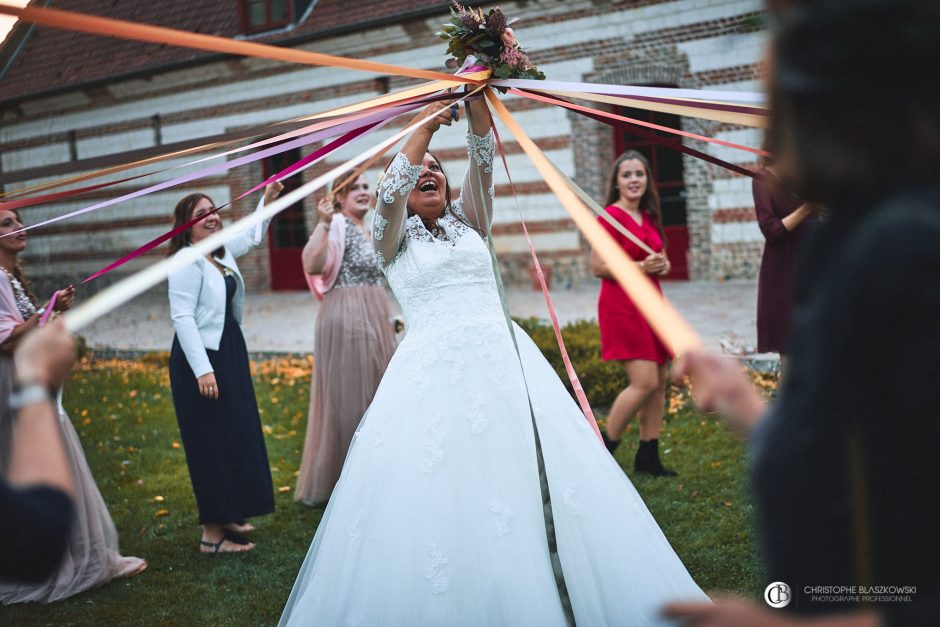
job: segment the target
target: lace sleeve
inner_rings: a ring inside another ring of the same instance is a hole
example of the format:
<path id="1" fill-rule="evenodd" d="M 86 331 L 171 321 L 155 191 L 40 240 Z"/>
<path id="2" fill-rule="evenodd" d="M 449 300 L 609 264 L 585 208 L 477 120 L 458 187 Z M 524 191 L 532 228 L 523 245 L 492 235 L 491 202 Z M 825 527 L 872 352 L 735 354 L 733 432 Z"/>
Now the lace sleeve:
<path id="1" fill-rule="evenodd" d="M 393 160 L 380 182 L 375 215 L 372 228 L 373 244 L 378 261 L 383 270 L 395 257 L 402 241 L 404 230 L 404 223 L 407 216 L 406 203 L 408 195 L 414 187 L 422 169 L 421 165 L 412 165 L 403 153 L 398 153 Z"/>
<path id="2" fill-rule="evenodd" d="M 491 128 L 482 138 L 468 131 L 467 144 L 470 161 L 455 209 L 464 216 L 472 226 L 488 234 L 492 218 L 494 193 L 493 174 L 493 164 L 495 148 L 495 138 Z"/>

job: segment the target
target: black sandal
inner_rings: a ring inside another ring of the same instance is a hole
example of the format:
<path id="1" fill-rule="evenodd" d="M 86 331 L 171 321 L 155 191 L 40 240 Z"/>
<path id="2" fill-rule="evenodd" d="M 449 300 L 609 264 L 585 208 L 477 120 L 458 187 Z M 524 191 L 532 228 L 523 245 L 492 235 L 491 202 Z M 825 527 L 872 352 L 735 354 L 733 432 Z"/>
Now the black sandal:
<path id="1" fill-rule="evenodd" d="M 245 546 L 252 544 L 248 538 L 234 532 L 228 531 L 224 531 L 222 539 L 215 543 L 203 540 L 200 540 L 200 546 L 209 547 L 213 549 L 212 551 L 202 551 L 200 552 L 211 554 L 223 553 L 248 552 L 246 551 L 234 551 L 230 550 L 224 551 L 220 550 L 223 543 L 227 541 L 233 544 Z"/>

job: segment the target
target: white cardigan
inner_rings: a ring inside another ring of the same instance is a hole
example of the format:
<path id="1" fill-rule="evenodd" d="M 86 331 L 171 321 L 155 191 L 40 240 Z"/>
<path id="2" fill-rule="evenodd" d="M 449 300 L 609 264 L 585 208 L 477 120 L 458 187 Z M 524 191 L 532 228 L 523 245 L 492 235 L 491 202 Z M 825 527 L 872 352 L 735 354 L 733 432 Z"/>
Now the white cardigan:
<path id="1" fill-rule="evenodd" d="M 192 264 L 174 272 L 168 276 L 170 310 L 174 328 L 182 349 L 193 372 L 197 378 L 213 371 L 206 350 L 218 350 L 223 330 L 226 306 L 226 291 L 224 275 L 204 256 L 197 254 L 187 246 L 175 254 L 180 257 L 192 257 Z M 225 245 L 225 255 L 216 262 L 232 271 L 236 282 L 236 289 L 232 302 L 233 314 L 237 322 L 241 322 L 245 289 L 243 279 L 235 260 L 259 244 L 270 221 L 265 221 L 261 227 L 250 229 L 234 238 Z M 260 210 L 264 204 L 263 196 L 256 210 Z"/>

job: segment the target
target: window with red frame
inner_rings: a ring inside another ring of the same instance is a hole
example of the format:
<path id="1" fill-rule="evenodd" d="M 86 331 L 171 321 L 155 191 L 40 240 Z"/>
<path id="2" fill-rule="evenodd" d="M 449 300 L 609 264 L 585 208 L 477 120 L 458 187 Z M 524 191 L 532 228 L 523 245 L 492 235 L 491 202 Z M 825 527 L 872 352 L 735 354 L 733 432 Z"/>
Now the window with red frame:
<path id="1" fill-rule="evenodd" d="M 290 24 L 293 19 L 293 0 L 238 0 L 241 28 L 242 33 L 250 33 L 269 30 Z"/>

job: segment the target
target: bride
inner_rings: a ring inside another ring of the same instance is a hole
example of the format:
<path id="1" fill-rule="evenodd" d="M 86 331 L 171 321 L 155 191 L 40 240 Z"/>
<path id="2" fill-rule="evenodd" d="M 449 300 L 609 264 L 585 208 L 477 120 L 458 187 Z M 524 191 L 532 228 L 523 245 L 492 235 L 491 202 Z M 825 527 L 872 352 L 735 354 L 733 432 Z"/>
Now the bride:
<path id="1" fill-rule="evenodd" d="M 486 238 L 492 217 L 494 140 L 485 104 L 480 99 L 468 105 L 470 165 L 457 201 L 452 203 L 450 186 L 438 159 L 426 151 L 437 128 L 453 123 L 451 108 L 436 103 L 428 109 L 440 112 L 412 134 L 381 181 L 373 231 L 375 252 L 406 317 L 409 331 L 394 356 L 354 438 L 341 475 L 282 614 L 280 625 L 640 625 L 664 623 L 659 611 L 667 600 L 705 598 L 674 552 L 630 482 L 601 443 L 555 373 L 528 336 L 505 316 Z"/>

